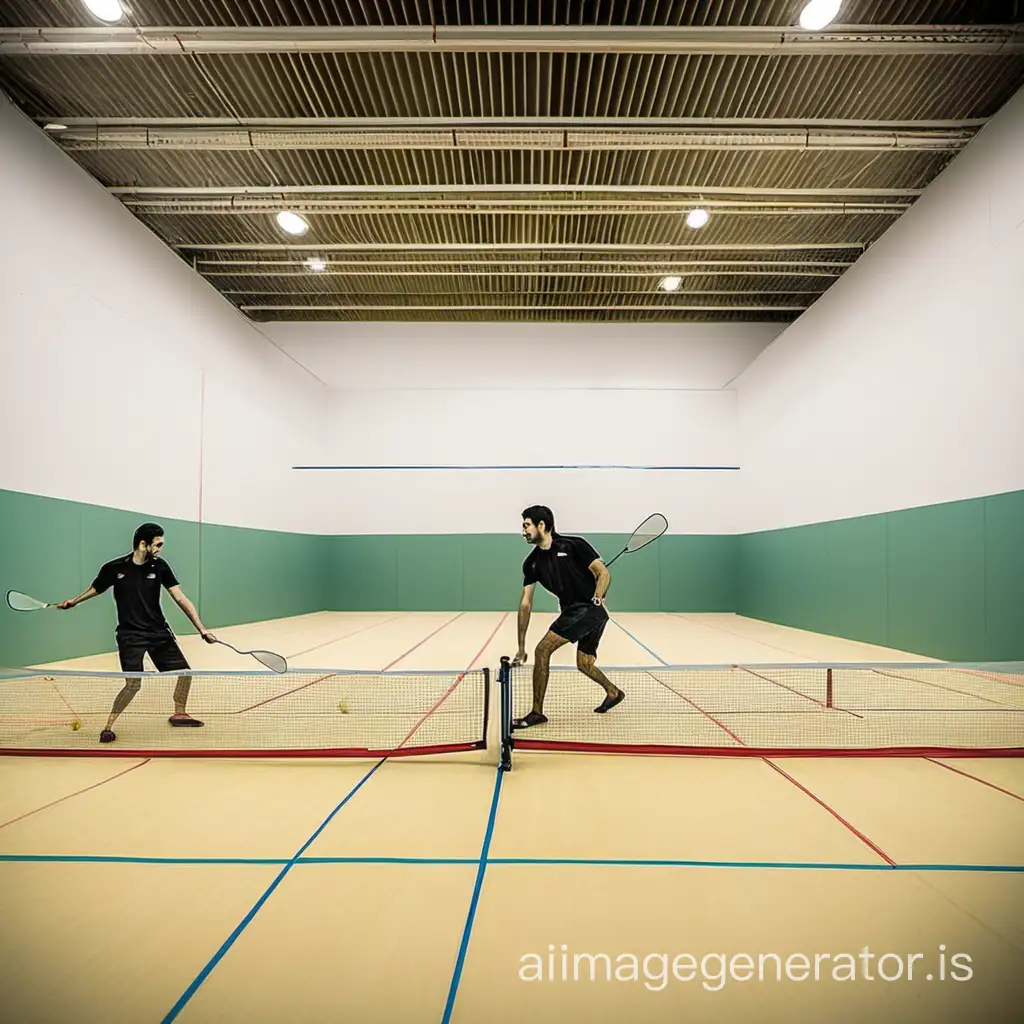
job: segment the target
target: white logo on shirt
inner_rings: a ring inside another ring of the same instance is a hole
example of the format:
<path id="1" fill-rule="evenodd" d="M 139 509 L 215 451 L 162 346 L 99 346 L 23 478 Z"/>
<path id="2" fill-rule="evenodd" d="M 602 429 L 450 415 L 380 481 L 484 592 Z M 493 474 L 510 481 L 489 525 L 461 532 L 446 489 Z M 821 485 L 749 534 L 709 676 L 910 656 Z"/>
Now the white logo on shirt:
<path id="1" fill-rule="evenodd" d="M 146 578 L 149 579 L 155 579 L 157 574 L 153 573 L 149 573 Z"/>
<path id="2" fill-rule="evenodd" d="M 119 580 L 124 578 L 124 574 L 117 574 L 117 579 L 119 579 Z"/>
<path id="3" fill-rule="evenodd" d="M 568 557 L 568 553 L 566 552 L 557 552 L 557 557 Z"/>

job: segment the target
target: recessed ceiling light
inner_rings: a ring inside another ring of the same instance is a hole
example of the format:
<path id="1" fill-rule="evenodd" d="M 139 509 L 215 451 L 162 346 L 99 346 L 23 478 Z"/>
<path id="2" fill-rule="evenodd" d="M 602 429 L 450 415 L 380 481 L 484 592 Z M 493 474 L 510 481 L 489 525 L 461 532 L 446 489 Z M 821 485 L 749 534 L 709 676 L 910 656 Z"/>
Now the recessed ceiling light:
<path id="1" fill-rule="evenodd" d="M 279 226 L 288 233 L 294 235 L 303 235 L 309 230 L 309 225 L 305 219 L 299 215 L 290 211 L 285 210 L 278 213 L 276 219 Z"/>
<path id="2" fill-rule="evenodd" d="M 810 0 L 801 11 L 799 22 L 801 27 L 808 30 L 815 31 L 823 29 L 833 22 L 838 15 L 842 0 Z"/>
<path id="3" fill-rule="evenodd" d="M 58 122 L 48 122 L 43 126 L 43 130 L 55 132 L 67 130 L 68 126 Z"/>
<path id="4" fill-rule="evenodd" d="M 121 20 L 125 13 L 120 0 L 84 0 L 86 8 L 98 19 L 107 22 L 115 22 Z"/>
<path id="5" fill-rule="evenodd" d="M 682 280 L 680 276 L 669 276 L 662 279 L 659 283 L 659 287 L 666 292 L 674 292 L 679 288 Z"/>
<path id="6" fill-rule="evenodd" d="M 311 270 L 316 272 L 320 272 L 326 269 L 327 264 L 325 260 L 319 257 L 310 257 L 305 261 L 305 265 Z"/>
<path id="7" fill-rule="evenodd" d="M 691 228 L 698 229 L 704 226 L 709 221 L 709 214 L 707 210 L 702 208 L 698 208 L 690 211 L 687 216 L 687 225 Z"/>

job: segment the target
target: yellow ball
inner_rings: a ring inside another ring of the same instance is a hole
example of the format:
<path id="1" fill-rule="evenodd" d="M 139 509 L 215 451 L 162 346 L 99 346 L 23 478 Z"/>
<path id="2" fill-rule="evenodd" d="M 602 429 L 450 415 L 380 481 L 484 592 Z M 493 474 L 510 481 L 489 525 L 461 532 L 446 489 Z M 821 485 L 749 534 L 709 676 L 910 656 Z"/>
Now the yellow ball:
<path id="1" fill-rule="evenodd" d="M 347 701 L 343 700 L 338 704 L 338 709 L 341 713 L 346 714 L 348 713 L 348 706 Z"/>
<path id="2" fill-rule="evenodd" d="M 74 720 L 71 727 L 73 731 L 78 731 L 82 726 L 81 720 Z"/>

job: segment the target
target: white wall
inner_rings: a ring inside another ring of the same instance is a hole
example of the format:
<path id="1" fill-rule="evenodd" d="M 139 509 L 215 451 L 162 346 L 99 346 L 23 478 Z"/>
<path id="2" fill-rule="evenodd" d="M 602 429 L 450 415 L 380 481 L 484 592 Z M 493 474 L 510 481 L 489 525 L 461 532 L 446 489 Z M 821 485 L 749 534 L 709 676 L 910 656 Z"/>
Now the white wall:
<path id="1" fill-rule="evenodd" d="M 774 325 L 281 324 L 266 328 L 276 341 L 333 386 L 327 432 L 327 464 L 349 466 L 574 466 L 583 465 L 723 467 L 738 465 L 736 393 L 725 387 L 781 329 Z M 546 470 L 487 470 L 315 472 L 316 489 L 337 533 L 410 533 L 503 532 L 519 530 L 521 509 L 536 502 L 551 505 L 563 530 L 628 532 L 653 510 L 665 512 L 675 533 L 729 533 L 736 517 L 739 475 L 736 471 Z"/>
<path id="2" fill-rule="evenodd" d="M 262 326 L 267 335 L 332 387 L 346 389 L 467 389 L 471 388 L 550 389 L 577 388 L 660 389 L 704 389 L 725 387 L 784 329 L 782 324 L 673 324 L 371 323 L 275 323 Z"/>
<path id="3" fill-rule="evenodd" d="M 0 250 L 0 425 L 5 441 L 0 452 L 0 488 L 195 520 L 200 514 L 200 454 L 203 468 L 202 518 L 209 522 L 316 533 L 318 512 L 290 467 L 317 447 L 326 413 L 326 387 L 268 340 L 0 96 L 0 221 L 6 234 Z"/>
<path id="4" fill-rule="evenodd" d="M 784 332 L 738 379 L 743 494 L 740 530 L 761 530 L 1024 489 L 1024 90 L 1004 107 L 899 221 L 814 306 Z"/>

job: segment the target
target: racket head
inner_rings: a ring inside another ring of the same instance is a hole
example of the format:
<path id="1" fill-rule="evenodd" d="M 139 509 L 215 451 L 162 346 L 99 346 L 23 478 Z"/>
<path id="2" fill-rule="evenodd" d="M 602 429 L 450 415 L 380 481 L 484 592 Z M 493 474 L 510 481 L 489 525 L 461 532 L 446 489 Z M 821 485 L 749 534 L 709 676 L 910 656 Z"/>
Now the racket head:
<path id="1" fill-rule="evenodd" d="M 262 650 L 252 650 L 250 654 L 268 668 L 277 673 L 282 674 L 287 672 L 288 667 L 286 659 L 282 656 L 273 652 Z"/>
<path id="2" fill-rule="evenodd" d="M 6 600 L 8 605 L 12 610 L 25 612 L 28 611 L 35 611 L 52 607 L 52 605 L 15 590 L 9 590 L 6 595 Z"/>
<path id="3" fill-rule="evenodd" d="M 628 552 L 635 552 L 662 536 L 668 528 L 668 520 L 664 515 L 657 513 L 648 517 L 634 532 L 624 549 Z"/>

